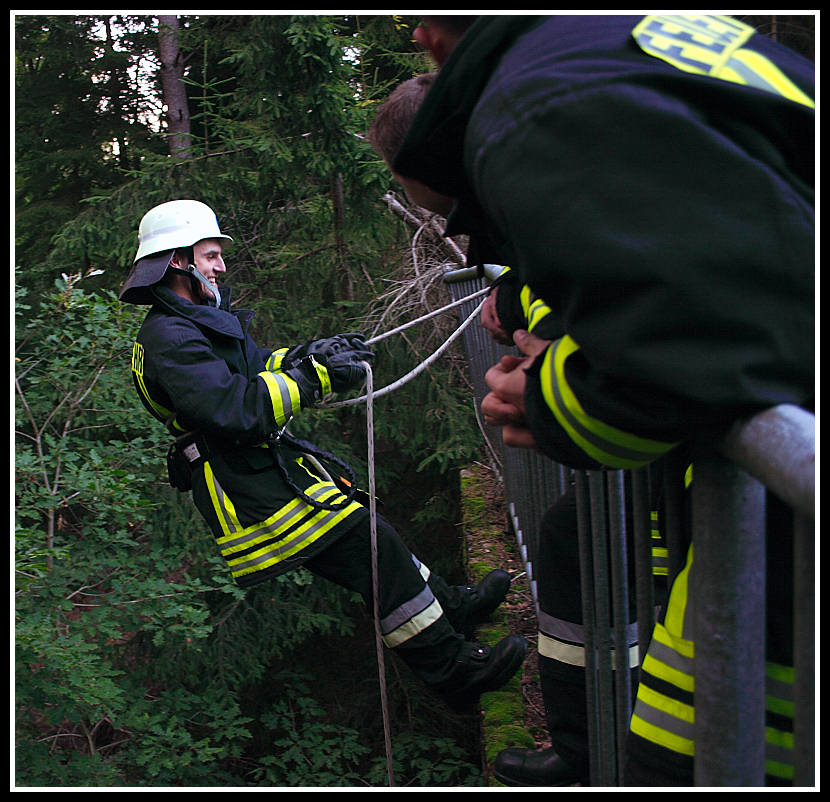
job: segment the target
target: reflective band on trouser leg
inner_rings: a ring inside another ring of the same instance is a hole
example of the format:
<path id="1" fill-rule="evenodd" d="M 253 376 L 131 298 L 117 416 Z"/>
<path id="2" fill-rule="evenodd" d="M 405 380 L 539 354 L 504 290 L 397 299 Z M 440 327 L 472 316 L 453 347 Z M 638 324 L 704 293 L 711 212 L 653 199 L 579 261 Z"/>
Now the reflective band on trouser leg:
<path id="1" fill-rule="evenodd" d="M 586 664 L 585 647 L 585 635 L 583 625 L 558 619 L 540 610 L 538 616 L 539 626 L 537 648 L 539 655 L 557 662 L 584 668 Z M 629 668 L 636 668 L 639 662 L 639 652 L 637 642 L 637 623 L 626 626 L 626 641 L 628 645 Z M 616 670 L 616 659 L 615 650 L 611 649 L 611 666 Z M 612 643 L 614 636 L 612 631 L 611 635 Z"/>
<path id="2" fill-rule="evenodd" d="M 394 648 L 405 643 L 425 630 L 442 617 L 443 611 L 429 586 L 425 586 L 417 595 L 400 605 L 390 613 L 383 617 L 380 623 L 382 638 L 387 647 Z"/>
<path id="3" fill-rule="evenodd" d="M 411 558 L 419 572 L 425 582 L 428 582 L 431 575 L 430 569 L 424 564 L 412 553 Z"/>
<path id="4" fill-rule="evenodd" d="M 352 514 L 363 509 L 356 501 L 336 511 L 318 509 L 297 498 L 282 507 L 264 521 L 244 527 L 240 524 L 231 501 L 222 489 L 208 462 L 204 464 L 205 479 L 216 516 L 224 535 L 216 539 L 222 554 L 236 579 L 270 569 L 314 543 Z M 342 501 L 346 499 L 331 482 L 320 482 L 308 487 L 307 492 L 312 499 L 324 501 Z"/>
<path id="5" fill-rule="evenodd" d="M 543 398 L 568 436 L 587 454 L 605 466 L 622 469 L 642 467 L 672 450 L 677 444 L 639 437 L 616 428 L 588 415 L 568 385 L 565 374 L 565 361 L 580 348 L 573 339 L 567 335 L 552 344 L 545 354 L 540 376 Z"/>

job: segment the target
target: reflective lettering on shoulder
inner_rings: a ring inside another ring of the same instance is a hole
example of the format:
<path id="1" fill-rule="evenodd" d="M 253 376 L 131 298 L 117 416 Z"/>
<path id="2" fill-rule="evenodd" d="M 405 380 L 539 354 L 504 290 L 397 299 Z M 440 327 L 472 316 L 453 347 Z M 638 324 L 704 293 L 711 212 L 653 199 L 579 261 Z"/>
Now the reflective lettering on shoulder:
<path id="1" fill-rule="evenodd" d="M 707 74 L 714 74 L 737 48 L 751 37 L 755 31 L 749 26 L 729 18 L 709 15 L 651 15 L 644 18 L 634 30 L 633 35 L 639 46 L 646 52 L 685 70 Z"/>
<path id="2" fill-rule="evenodd" d="M 751 26 L 726 16 L 693 15 L 648 15 L 633 29 L 632 36 L 645 53 L 661 59 L 683 71 L 700 74 L 773 93 L 814 108 L 814 101 L 797 87 L 774 63 L 754 50 L 743 47 L 756 32 Z"/>
<path id="3" fill-rule="evenodd" d="M 144 350 L 142 345 L 138 342 L 134 342 L 132 352 L 132 363 L 131 367 L 133 373 L 140 377 L 143 377 L 143 372 Z"/>

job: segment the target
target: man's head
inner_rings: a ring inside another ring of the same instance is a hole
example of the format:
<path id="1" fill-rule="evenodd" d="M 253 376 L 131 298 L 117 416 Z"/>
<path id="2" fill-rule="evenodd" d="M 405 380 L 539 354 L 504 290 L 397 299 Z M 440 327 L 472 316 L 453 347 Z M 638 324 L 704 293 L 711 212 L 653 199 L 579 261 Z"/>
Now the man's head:
<path id="1" fill-rule="evenodd" d="M 479 17 L 475 15 L 465 16 L 441 15 L 422 16 L 422 23 L 415 30 L 413 36 L 416 42 L 429 52 L 439 67 L 443 65 L 458 42 Z"/>
<path id="2" fill-rule="evenodd" d="M 367 134 L 370 144 L 389 166 L 392 162 L 395 155 L 402 145 L 408 130 L 418 110 L 437 77 L 437 71 L 416 76 L 398 85 L 388 96 L 379 107 L 372 121 Z"/>
<path id="3" fill-rule="evenodd" d="M 191 248 L 176 250 L 171 258 L 168 270 L 163 281 L 179 294 L 195 303 L 205 303 L 216 305 L 216 293 L 218 289 L 218 281 L 226 269 L 222 255 L 223 249 L 222 240 L 217 238 L 208 238 L 197 241 Z M 195 280 L 178 281 L 179 278 L 191 278 Z"/>
<path id="4" fill-rule="evenodd" d="M 120 292 L 119 299 L 128 303 L 149 304 L 153 302 L 151 287 L 165 279 L 168 283 L 181 288 L 190 287 L 190 296 L 194 303 L 208 302 L 218 306 L 218 291 L 216 284 L 219 275 L 225 270 L 222 258 L 222 242 L 233 240 L 221 232 L 214 212 L 206 204 L 192 200 L 176 200 L 158 205 L 146 213 L 139 224 L 138 238 L 139 244 L 132 268 Z"/>
<path id="5" fill-rule="evenodd" d="M 433 72 L 416 76 L 398 85 L 380 106 L 368 130 L 368 140 L 390 169 L 395 155 L 403 143 L 407 132 L 423 100 L 434 82 L 437 73 Z M 452 199 L 434 192 L 422 183 L 399 175 L 393 171 L 392 174 L 396 181 L 402 185 L 411 202 L 447 217 L 452 206 Z"/>

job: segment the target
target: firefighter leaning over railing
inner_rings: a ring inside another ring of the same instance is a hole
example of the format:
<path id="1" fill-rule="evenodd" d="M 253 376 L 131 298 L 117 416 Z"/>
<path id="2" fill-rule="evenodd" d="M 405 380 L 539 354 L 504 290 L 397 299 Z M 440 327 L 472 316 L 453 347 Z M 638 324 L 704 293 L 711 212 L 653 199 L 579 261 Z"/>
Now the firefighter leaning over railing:
<path id="1" fill-rule="evenodd" d="M 633 468 L 651 463 L 688 442 L 717 438 L 733 421 L 782 403 L 811 408 L 814 391 L 814 71 L 811 63 L 734 19 L 709 15 L 480 17 L 469 27 L 453 28 L 456 18 L 427 17 L 415 35 L 442 67 L 391 167 L 397 175 L 455 199 L 446 233 L 471 235 L 470 251 L 483 261 L 510 266 L 559 321 L 559 332 L 545 339 L 521 330 L 513 338 L 527 359 L 508 358 L 487 373 L 492 392 L 481 405 L 487 422 L 503 427 L 506 444 L 535 446 L 557 461 L 576 468 Z M 645 664 L 632 726 L 628 784 L 693 785 L 693 645 L 687 627 L 689 573 L 694 571 L 691 550 Z M 768 781 L 787 780 L 784 755 L 770 756 Z M 785 715 L 775 725 L 786 730 Z"/>

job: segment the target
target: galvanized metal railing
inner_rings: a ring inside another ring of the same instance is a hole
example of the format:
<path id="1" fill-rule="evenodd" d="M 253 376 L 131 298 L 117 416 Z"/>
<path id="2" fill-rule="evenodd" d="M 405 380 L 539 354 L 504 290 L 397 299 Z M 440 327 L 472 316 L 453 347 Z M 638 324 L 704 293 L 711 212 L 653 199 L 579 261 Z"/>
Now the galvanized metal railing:
<path id="1" fill-rule="evenodd" d="M 498 466 L 511 519 L 537 603 L 535 567 L 539 549 L 537 533 L 543 513 L 574 483 L 577 494 L 579 552 L 586 651 L 587 705 L 592 786 L 624 785 L 625 745 L 632 705 L 628 660 L 611 666 L 612 654 L 626 654 L 627 602 L 632 592 L 636 598 L 639 656 L 645 656 L 655 621 L 655 593 L 651 561 L 649 481 L 659 469 L 665 496 L 664 535 L 669 554 L 669 583 L 685 563 L 687 543 L 693 539 L 695 555 L 695 786 L 763 786 L 765 769 L 765 663 L 766 617 L 765 496 L 768 488 L 795 510 L 794 638 L 795 642 L 795 786 L 813 786 L 815 779 L 815 604 L 814 491 L 815 419 L 809 411 L 783 405 L 735 426 L 721 442 L 694 444 L 693 531 L 688 533 L 683 510 L 685 463 L 670 455 L 657 465 L 635 471 L 572 471 L 534 452 L 503 447 L 499 431 L 482 424 L 482 433 Z M 504 355 L 516 351 L 496 344 L 481 326 L 467 328 L 463 341 L 470 364 L 476 409 L 487 392 L 483 374 Z M 453 299 L 461 299 L 484 287 L 501 269 L 491 265 L 481 278 L 475 269 L 450 270 L 445 277 Z M 634 562 L 635 589 L 628 586 L 628 562 Z M 627 553 L 626 525 L 632 527 L 633 554 Z M 463 320 L 474 308 L 459 307 Z"/>

